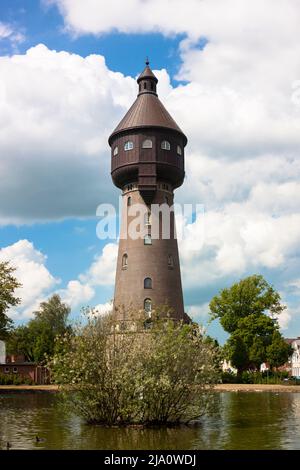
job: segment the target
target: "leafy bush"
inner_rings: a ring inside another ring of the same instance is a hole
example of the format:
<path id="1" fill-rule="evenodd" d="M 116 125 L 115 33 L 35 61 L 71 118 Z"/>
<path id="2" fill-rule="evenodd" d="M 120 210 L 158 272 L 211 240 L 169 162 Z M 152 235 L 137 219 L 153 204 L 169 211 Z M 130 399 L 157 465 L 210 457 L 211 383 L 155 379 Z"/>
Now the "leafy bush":
<path id="1" fill-rule="evenodd" d="M 235 373 L 231 372 L 223 372 L 221 377 L 222 383 L 237 383 L 237 377 Z"/>
<path id="2" fill-rule="evenodd" d="M 28 377 L 24 377 L 18 374 L 14 374 L 10 373 L 11 374 L 0 374 L 0 385 L 33 385 L 34 382 Z"/>
<path id="3" fill-rule="evenodd" d="M 287 383 L 285 379 L 289 379 L 289 384 L 297 384 L 297 380 L 295 380 L 289 377 L 289 373 L 286 371 L 266 371 L 262 372 L 256 371 L 244 371 L 239 375 L 227 372 L 223 372 L 222 377 L 222 383 L 232 383 L 255 384 L 283 384 Z"/>
<path id="4" fill-rule="evenodd" d="M 117 424 L 140 423 L 146 424 L 187 422 L 196 419 L 209 410 L 213 402 L 212 388 L 218 377 L 214 363 L 216 351 L 212 345 L 208 344 L 194 325 L 173 324 L 170 320 L 153 322 L 150 329 L 145 330 L 116 332 L 112 318 L 98 319 L 90 318 L 87 326 L 79 328 L 77 335 L 66 335 L 59 340 L 59 346 L 55 355 L 50 364 L 53 379 L 62 386 L 63 396 L 68 406 L 90 423 Z"/>

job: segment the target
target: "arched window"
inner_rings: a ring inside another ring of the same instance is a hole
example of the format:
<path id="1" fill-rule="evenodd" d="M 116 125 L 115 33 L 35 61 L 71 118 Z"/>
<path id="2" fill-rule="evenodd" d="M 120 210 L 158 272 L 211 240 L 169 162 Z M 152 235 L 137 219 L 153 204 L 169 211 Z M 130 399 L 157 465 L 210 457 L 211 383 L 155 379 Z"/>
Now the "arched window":
<path id="1" fill-rule="evenodd" d="M 151 83 L 151 89 L 153 92 L 154 89 L 154 85 L 152 81 Z"/>
<path id="2" fill-rule="evenodd" d="M 148 277 L 144 279 L 144 289 L 152 289 L 152 279 Z"/>
<path id="3" fill-rule="evenodd" d="M 166 141 L 165 139 L 164 141 L 162 141 L 161 145 L 161 149 L 166 150 L 170 150 L 170 142 Z"/>
<path id="4" fill-rule="evenodd" d="M 169 254 L 168 257 L 168 266 L 169 268 L 173 268 L 174 267 L 174 263 L 173 256 Z"/>
<path id="5" fill-rule="evenodd" d="M 127 199 L 127 206 L 131 206 L 132 199 L 130 195 Z"/>
<path id="6" fill-rule="evenodd" d="M 182 149 L 178 144 L 177 149 L 177 153 L 178 155 L 182 155 Z"/>
<path id="7" fill-rule="evenodd" d="M 122 258 L 122 268 L 125 269 L 127 268 L 128 264 L 128 255 L 126 254 L 124 254 Z"/>
<path id="8" fill-rule="evenodd" d="M 127 141 L 126 143 L 125 141 L 124 150 L 127 151 L 133 149 L 134 146 L 132 141 Z"/>
<path id="9" fill-rule="evenodd" d="M 149 211 L 145 213 L 144 216 L 144 222 L 145 226 L 150 226 L 151 224 L 151 212 Z"/>
<path id="10" fill-rule="evenodd" d="M 152 243 L 151 235 L 147 234 L 146 236 L 145 234 L 144 240 L 144 244 L 147 245 L 151 245 Z"/>
<path id="11" fill-rule="evenodd" d="M 152 140 L 148 139 L 147 139 L 145 140 L 144 140 L 142 144 L 142 148 L 152 148 Z"/>
<path id="12" fill-rule="evenodd" d="M 144 84 L 144 89 L 147 89 L 147 85 L 145 81 Z"/>
<path id="13" fill-rule="evenodd" d="M 118 146 L 116 146 L 113 151 L 113 155 L 115 156 L 118 155 Z"/>
<path id="14" fill-rule="evenodd" d="M 146 314 L 149 318 L 151 317 L 152 309 L 152 303 L 151 299 L 147 298 L 144 301 L 144 309 Z"/>

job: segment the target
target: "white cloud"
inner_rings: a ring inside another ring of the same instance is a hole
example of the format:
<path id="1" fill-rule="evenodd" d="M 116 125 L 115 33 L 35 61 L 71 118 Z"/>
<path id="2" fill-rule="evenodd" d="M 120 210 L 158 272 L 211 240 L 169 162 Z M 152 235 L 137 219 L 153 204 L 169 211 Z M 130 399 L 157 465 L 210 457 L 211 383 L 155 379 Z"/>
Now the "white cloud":
<path id="1" fill-rule="evenodd" d="M 260 271 L 263 267 L 272 269 L 287 265 L 289 257 L 296 255 L 300 237 L 300 214 L 289 214 L 277 217 L 254 210 L 248 203 L 227 205 L 224 210 L 216 211 L 209 211 L 190 225 L 186 233 L 188 235 L 179 244 L 182 266 L 184 288 L 191 288 L 201 284 L 207 285 L 218 279 L 231 275 L 239 276 L 252 269 Z"/>
<path id="2" fill-rule="evenodd" d="M 299 79 L 300 57 L 299 29 L 300 9 L 297 0 L 254 0 L 250 2 L 246 0 L 173 0 L 171 14 L 169 0 L 133 0 L 126 2 L 114 0 L 108 4 L 97 0 L 51 0 L 51 4 L 57 4 L 64 17 L 66 28 L 77 34 L 101 34 L 116 30 L 125 33 L 159 32 L 165 35 L 186 33 L 187 38 L 181 42 L 180 50 L 182 62 L 178 77 L 192 82 L 171 93 L 167 101 L 170 111 L 180 118 L 180 123 L 190 138 L 190 150 L 199 149 L 199 145 L 211 155 L 244 158 L 245 153 L 255 155 L 272 151 L 296 152 L 299 145 L 299 109 L 292 100 L 293 84 Z M 204 36 L 209 41 L 202 51 L 198 46 L 197 41 Z"/>
<path id="3" fill-rule="evenodd" d="M 47 257 L 41 252 L 34 247 L 32 243 L 27 240 L 21 240 L 9 246 L 5 247 L 0 250 L 0 261 L 9 261 L 11 265 L 16 268 L 15 275 L 17 279 L 23 286 L 15 291 L 16 295 L 21 298 L 21 307 L 12 309 L 9 313 L 13 317 L 17 318 L 30 317 L 34 310 L 38 308 L 40 302 L 44 300 L 44 296 L 59 283 L 58 279 L 54 278 L 52 274 L 47 270 L 46 263 Z"/>
<path id="4" fill-rule="evenodd" d="M 299 296 L 300 296 L 300 278 L 295 278 L 297 279 L 292 279 L 287 282 L 286 283 L 285 287 L 287 287 L 290 292 L 291 290 L 292 295 Z"/>
<path id="5" fill-rule="evenodd" d="M 114 192 L 110 177 L 110 152 L 107 140 L 110 133 L 133 99 L 136 90 L 133 79 L 108 70 L 103 57 L 94 55 L 83 58 L 75 54 L 51 51 L 44 45 L 39 45 L 28 50 L 26 54 L 0 58 L 0 122 L 1 126 L 0 145 L 0 168 L 1 176 L 0 199 L 0 223 L 19 223 L 36 220 L 47 220 L 78 216 L 94 216 L 98 204 L 112 198 Z"/>
<path id="6" fill-rule="evenodd" d="M 259 33 L 262 27 L 279 30 L 284 26 L 283 35 L 288 36 L 290 29 L 297 29 L 299 14 L 293 17 L 298 2 L 294 0 L 267 0 L 262 3 L 256 0 L 250 3 L 246 0 L 187 0 L 183 2 L 179 0 L 172 0 L 172 4 L 167 0 L 129 0 L 125 2 L 118 0 L 111 0 L 109 4 L 103 0 L 85 0 L 84 4 L 81 0 L 43 0 L 49 4 L 57 4 L 63 16 L 67 27 L 77 34 L 84 34 L 88 33 L 101 34 L 116 30 L 127 33 L 146 32 L 160 32 L 166 35 L 177 33 L 188 33 L 191 38 L 197 38 L 201 36 L 208 36 L 216 40 L 223 38 L 234 39 L 237 33 L 244 34 L 247 38 L 254 36 L 255 41 L 254 45 L 263 39 Z"/>
<path id="7" fill-rule="evenodd" d="M 109 243 L 105 245 L 101 254 L 96 256 L 93 262 L 87 272 L 79 276 L 81 282 L 87 283 L 92 286 L 100 286 L 113 285 L 115 280 L 115 274 L 117 258 L 118 245 L 114 243 Z"/>
<path id="8" fill-rule="evenodd" d="M 288 329 L 291 322 L 296 319 L 297 321 L 297 315 L 299 318 L 299 313 L 300 313 L 298 304 L 297 306 L 296 306 L 289 302 L 289 301 L 284 291 L 280 291 L 282 292 L 279 292 L 282 300 L 282 302 L 286 307 L 277 317 L 279 326 L 282 331 L 283 329 L 283 334 L 286 335 L 286 330 Z M 294 332 L 294 337 L 298 336 L 298 332 Z"/>
<path id="9" fill-rule="evenodd" d="M 209 311 L 209 304 L 208 302 L 200 305 L 188 305 L 186 308 L 188 314 L 192 319 L 194 321 L 201 322 L 199 323 L 206 322 L 208 317 Z"/>
<path id="10" fill-rule="evenodd" d="M 280 327 L 281 330 L 287 330 L 293 316 L 297 313 L 299 314 L 299 312 L 293 310 L 287 309 L 283 311 L 278 318 L 278 323 Z"/>
<path id="11" fill-rule="evenodd" d="M 95 297 L 95 288 L 101 286 L 110 286 L 114 284 L 118 244 L 108 243 L 103 249 L 101 253 L 95 256 L 93 261 L 87 271 L 79 275 L 78 279 L 69 281 L 66 288 L 62 289 L 57 292 L 62 298 L 67 303 L 73 308 L 86 304 Z M 102 315 L 107 309 L 108 303 L 104 303 L 102 308 L 100 304 L 96 307 Z"/>
<path id="12" fill-rule="evenodd" d="M 300 277 L 299 279 L 295 279 L 289 282 L 288 285 L 296 288 L 300 290 Z"/>
<path id="13" fill-rule="evenodd" d="M 13 47 L 14 49 L 19 43 L 24 42 L 25 38 L 24 34 L 20 31 L 16 30 L 15 27 L 10 24 L 6 23 L 4 23 L 0 21 L 0 41 L 7 40 L 8 40 Z"/>
<path id="14" fill-rule="evenodd" d="M 95 288 L 99 286 L 108 286 L 113 285 L 115 275 L 117 251 L 117 244 L 107 244 L 99 255 L 96 256 L 91 264 L 90 268 L 76 279 L 70 280 L 67 284 L 65 288 L 57 289 L 57 285 L 62 281 L 53 276 L 46 267 L 47 256 L 35 248 L 33 244 L 27 240 L 21 240 L 9 246 L 0 249 L 0 261 L 9 261 L 11 265 L 16 268 L 15 275 L 17 279 L 23 286 L 15 291 L 16 295 L 21 298 L 21 302 L 19 306 L 9 310 L 9 316 L 17 320 L 27 319 L 32 317 L 33 312 L 37 310 L 40 303 L 46 300 L 55 293 L 59 294 L 63 301 L 75 309 L 79 306 L 86 306 L 96 295 Z M 111 302 L 97 305 L 97 309 L 101 315 L 109 311 Z"/>
<path id="15" fill-rule="evenodd" d="M 61 296 L 62 300 L 73 308 L 77 307 L 78 305 L 86 303 L 91 300 L 95 296 L 95 292 L 93 288 L 87 284 L 83 284 L 76 280 L 72 280 L 68 282 L 66 289 L 59 290 L 57 293 Z"/>
<path id="16" fill-rule="evenodd" d="M 107 315 L 112 312 L 113 307 L 113 303 L 111 302 L 107 302 L 105 303 L 96 305 L 93 310 L 93 313 L 99 316 L 103 316 Z"/>

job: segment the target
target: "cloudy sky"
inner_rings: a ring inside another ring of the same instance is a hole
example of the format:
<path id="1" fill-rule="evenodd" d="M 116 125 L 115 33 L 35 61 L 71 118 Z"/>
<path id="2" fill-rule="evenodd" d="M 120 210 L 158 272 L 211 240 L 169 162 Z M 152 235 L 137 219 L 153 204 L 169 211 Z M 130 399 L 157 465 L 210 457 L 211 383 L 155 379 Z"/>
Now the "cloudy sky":
<path id="1" fill-rule="evenodd" d="M 180 244 L 183 284 L 186 309 L 195 319 L 207 325 L 207 303 L 220 289 L 250 274 L 260 273 L 279 290 L 287 308 L 280 321 L 284 336 L 300 336 L 300 275 L 299 271 L 300 209 L 300 4 L 297 0 L 153 0 L 0 0 L 0 260 L 10 260 L 17 268 L 17 276 L 23 284 L 21 306 L 9 313 L 17 323 L 26 321 L 40 302 L 56 291 L 71 304 L 74 317 L 83 305 L 99 305 L 104 311 L 112 297 L 116 256 L 116 240 L 98 240 L 96 209 L 100 203 L 118 203 L 118 191 L 111 183 L 108 137 L 135 98 L 137 91 L 135 79 L 143 68 L 145 56 L 149 55 L 152 67 L 159 79 L 159 96 L 190 140 L 186 150 L 186 182 L 176 193 L 177 201 L 204 205 L 204 216 L 192 223 L 186 221 L 186 237 Z M 225 337 L 218 325 L 212 324 L 208 331 L 222 341 Z"/>

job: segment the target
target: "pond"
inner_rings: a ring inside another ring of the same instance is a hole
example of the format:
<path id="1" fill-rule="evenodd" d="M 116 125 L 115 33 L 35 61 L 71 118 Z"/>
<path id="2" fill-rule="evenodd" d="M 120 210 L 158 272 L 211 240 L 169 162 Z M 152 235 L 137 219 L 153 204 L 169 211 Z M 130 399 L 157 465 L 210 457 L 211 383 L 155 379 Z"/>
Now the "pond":
<path id="1" fill-rule="evenodd" d="M 61 408 L 58 394 L 46 393 L 18 393 L 0 394 L 0 448 L 4 449 L 8 440 L 13 449 L 134 449 L 162 450 L 169 449 L 300 449 L 300 393 L 248 392 L 225 392 L 216 394 L 216 411 L 213 415 L 202 419 L 199 425 L 191 427 L 183 426 L 172 428 L 161 427 L 148 429 L 132 428 L 111 428 L 87 425 L 78 417 L 68 414 Z M 36 436 L 40 439 L 37 443 Z"/>

